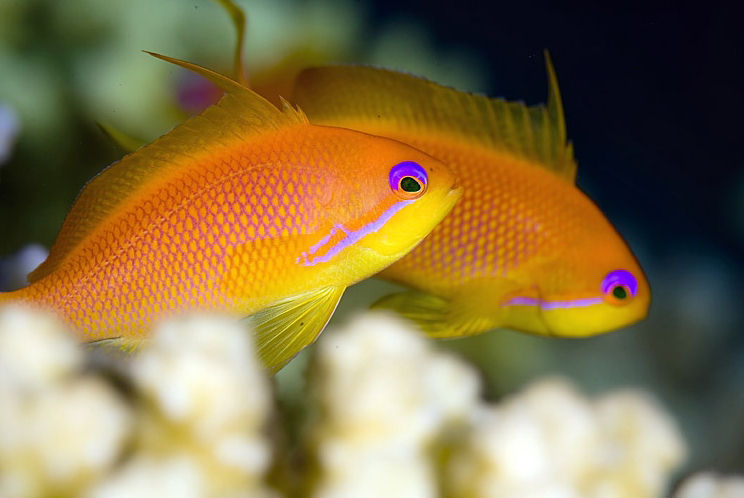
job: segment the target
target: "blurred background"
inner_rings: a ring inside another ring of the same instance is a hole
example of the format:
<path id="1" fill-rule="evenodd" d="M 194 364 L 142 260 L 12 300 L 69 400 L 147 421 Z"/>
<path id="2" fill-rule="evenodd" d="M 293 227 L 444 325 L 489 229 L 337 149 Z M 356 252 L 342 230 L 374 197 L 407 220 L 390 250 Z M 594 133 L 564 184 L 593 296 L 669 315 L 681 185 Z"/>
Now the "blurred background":
<path id="1" fill-rule="evenodd" d="M 546 90 L 542 49 L 550 49 L 561 87 L 569 137 L 574 144 L 579 167 L 578 185 L 599 205 L 636 253 L 652 285 L 653 301 L 649 318 L 635 326 L 592 339 L 570 340 L 547 339 L 501 330 L 470 338 L 438 343 L 477 364 L 485 380 L 488 399 L 498 399 L 546 373 L 563 373 L 591 393 L 622 386 L 640 386 L 657 396 L 680 423 L 692 452 L 681 476 L 702 468 L 741 473 L 744 468 L 744 166 L 741 118 L 744 113 L 744 73 L 740 65 L 744 39 L 736 13 L 724 2 L 689 3 L 633 2 L 609 6 L 593 2 L 470 2 L 467 7 L 449 2 L 323 0 L 319 1 L 241 1 L 249 18 L 245 56 L 251 84 L 268 95 L 286 95 L 295 72 L 306 65 L 328 62 L 371 63 L 404 70 L 462 89 L 534 104 L 544 102 Z M 0 290 L 21 286 L 26 271 L 43 257 L 82 184 L 123 153 L 97 128 L 97 123 L 109 124 L 137 138 L 151 140 L 218 97 L 208 84 L 141 52 L 143 48 L 191 61 L 225 72 L 230 72 L 234 33 L 229 17 L 212 0 L 0 0 Z M 296 396 L 304 387 L 305 352 L 278 375 L 281 400 L 289 413 L 302 410 Z M 350 289 L 333 321 L 339 322 L 353 310 L 364 309 L 392 285 L 370 280 Z"/>

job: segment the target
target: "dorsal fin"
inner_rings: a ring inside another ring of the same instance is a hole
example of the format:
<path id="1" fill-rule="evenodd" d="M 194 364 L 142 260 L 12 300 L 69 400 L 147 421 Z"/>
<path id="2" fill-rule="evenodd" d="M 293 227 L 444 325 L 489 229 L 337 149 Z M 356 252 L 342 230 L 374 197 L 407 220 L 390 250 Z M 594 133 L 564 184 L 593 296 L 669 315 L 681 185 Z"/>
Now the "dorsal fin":
<path id="1" fill-rule="evenodd" d="M 127 153 L 133 152 L 146 143 L 144 140 L 131 136 L 108 123 L 98 122 L 97 124 L 102 133 L 107 136 L 109 140 L 123 151 Z"/>
<path id="2" fill-rule="evenodd" d="M 158 178 L 178 170 L 188 164 L 193 164 L 193 157 L 209 155 L 210 149 L 239 140 L 244 141 L 266 132 L 297 124 L 307 123 L 307 119 L 302 112 L 289 106 L 279 110 L 261 96 L 226 77 L 195 65 L 153 53 L 157 57 L 196 71 L 220 82 L 226 93 L 219 102 L 199 115 L 189 119 L 150 144 L 142 147 L 109 166 L 87 183 L 79 194 L 65 220 L 47 259 L 28 276 L 30 282 L 36 281 L 54 271 L 97 226 L 111 215 L 138 191 L 145 188 Z"/>
<path id="3" fill-rule="evenodd" d="M 564 114 L 557 78 L 548 50 L 544 50 L 548 87 L 547 110 L 550 123 L 556 127 L 559 139 L 561 143 L 566 143 L 566 134 Z"/>
<path id="4" fill-rule="evenodd" d="M 229 93 L 242 91 L 248 87 L 226 76 L 196 64 L 145 50 L 144 52 L 154 57 L 184 68 L 197 74 L 212 82 L 224 92 Z"/>
<path id="5" fill-rule="evenodd" d="M 370 133 L 385 135 L 385 131 L 393 131 L 401 135 L 411 132 L 449 135 L 527 159 L 571 182 L 575 180 L 576 168 L 571 146 L 566 141 L 563 112 L 554 70 L 546 51 L 546 60 L 549 88 L 548 106 L 527 106 L 520 102 L 514 102 L 458 91 L 415 76 L 383 69 L 361 66 L 330 66 L 306 69 L 296 79 L 293 101 L 304 110 L 313 123 L 355 128 L 355 124 Z"/>
<path id="6" fill-rule="evenodd" d="M 248 86 L 243 60 L 243 47 L 245 36 L 246 18 L 243 9 L 231 0 L 216 0 L 227 12 L 230 16 L 236 33 L 236 39 L 233 64 L 234 64 L 233 73 L 234 71 L 233 79 L 237 82 L 244 86 Z"/>

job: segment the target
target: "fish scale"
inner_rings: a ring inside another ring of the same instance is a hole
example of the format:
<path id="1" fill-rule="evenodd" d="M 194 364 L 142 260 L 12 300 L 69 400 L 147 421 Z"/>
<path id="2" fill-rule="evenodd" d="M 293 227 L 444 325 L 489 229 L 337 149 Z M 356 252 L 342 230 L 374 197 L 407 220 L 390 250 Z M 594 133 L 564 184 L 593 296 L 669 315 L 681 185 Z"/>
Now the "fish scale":
<path id="1" fill-rule="evenodd" d="M 526 182 L 522 178 L 524 165 L 495 160 L 492 154 L 483 153 L 469 160 L 482 164 L 495 164 L 490 168 L 477 170 L 470 174 L 461 176 L 460 181 L 467 195 L 429 236 L 405 258 L 383 271 L 381 275 L 396 281 L 398 275 L 405 275 L 405 280 L 421 286 L 435 278 L 444 282 L 453 278 L 458 282 L 466 283 L 487 276 L 503 276 L 534 255 L 538 249 L 548 252 L 554 248 L 545 232 L 534 229 L 535 225 L 546 224 L 553 225 L 551 214 L 541 203 L 546 194 L 559 196 L 565 193 L 554 189 L 561 184 L 548 177 L 547 186 L 534 181 Z M 452 160 L 454 147 L 437 147 L 409 136 L 400 139 L 446 160 Z M 570 223 L 560 225 L 560 230 L 570 230 Z M 489 234 L 495 234 L 489 244 Z M 484 184 L 489 186 L 484 189 L 478 186 Z"/>
<path id="2" fill-rule="evenodd" d="M 549 93 L 547 106 L 533 106 L 461 92 L 409 75 L 377 68 L 333 66 L 306 69 L 296 79 L 293 101 L 301 106 L 313 123 L 340 126 L 394 139 L 410 144 L 452 166 L 464 190 L 462 201 L 412 252 L 380 273 L 381 277 L 407 286 L 412 289 L 383 297 L 373 306 L 391 309 L 414 321 L 433 337 L 452 337 L 480 333 L 495 327 L 507 327 L 531 333 L 578 337 L 604 332 L 641 320 L 648 310 L 650 291 L 642 271 L 630 250 L 595 204 L 574 185 L 576 169 L 572 147 L 566 140 L 562 106 L 552 65 L 547 58 Z"/>
<path id="3" fill-rule="evenodd" d="M 316 227 L 311 224 L 312 203 L 303 191 L 323 182 L 322 178 L 309 172 L 295 173 L 284 179 L 276 167 L 257 168 L 245 173 L 245 160 L 237 160 L 201 166 L 205 174 L 194 173 L 166 184 L 154 193 L 151 210 L 147 213 L 139 206 L 134 206 L 96 234 L 63 269 L 26 291 L 24 297 L 65 311 L 76 328 L 93 331 L 108 329 L 118 336 L 128 324 L 137 323 L 141 329 L 146 324 L 134 317 L 160 313 L 165 309 L 187 306 L 193 309 L 214 309 L 236 290 L 240 281 L 252 282 L 254 286 L 264 287 L 282 273 L 267 279 L 269 272 L 232 271 L 222 284 L 219 277 L 225 272 L 224 262 L 230 248 L 255 240 L 308 233 Z M 285 260 L 300 250 L 300 246 L 289 244 L 265 244 L 254 258 L 269 261 Z M 279 203 L 297 213 L 290 217 L 272 217 L 266 208 Z M 65 293 L 52 298 L 49 290 L 57 288 L 60 282 L 72 282 Z M 229 194 L 254 201 L 246 204 L 228 202 Z M 273 186 L 300 192 L 290 197 L 274 191 Z M 94 303 L 99 317 L 84 312 Z M 258 267 L 255 261 L 247 261 L 240 267 Z M 184 296 L 192 296 L 186 303 L 177 301 Z M 168 211 L 162 213 L 163 206 L 168 206 Z M 256 213 L 245 217 L 246 211 Z M 260 265 L 269 271 L 270 265 Z"/>
<path id="4" fill-rule="evenodd" d="M 344 129 L 311 125 L 300 111 L 287 106 L 281 111 L 248 89 L 223 76 L 185 62 L 157 56 L 196 71 L 220 83 L 226 93 L 219 103 L 105 169 L 85 186 L 68 214 L 47 260 L 31 274 L 29 287 L 0 295 L 0 301 L 12 301 L 55 312 L 85 340 L 104 340 L 128 348 L 145 338 L 153 323 L 176 314 L 201 311 L 226 313 L 241 318 L 251 315 L 260 357 L 274 371 L 316 338 L 330 317 L 346 287 L 377 272 L 405 254 L 442 219 L 462 194 L 444 163 L 399 142 Z M 389 182 L 390 175 L 412 163 L 425 174 L 427 183 L 414 197 L 402 196 Z"/>

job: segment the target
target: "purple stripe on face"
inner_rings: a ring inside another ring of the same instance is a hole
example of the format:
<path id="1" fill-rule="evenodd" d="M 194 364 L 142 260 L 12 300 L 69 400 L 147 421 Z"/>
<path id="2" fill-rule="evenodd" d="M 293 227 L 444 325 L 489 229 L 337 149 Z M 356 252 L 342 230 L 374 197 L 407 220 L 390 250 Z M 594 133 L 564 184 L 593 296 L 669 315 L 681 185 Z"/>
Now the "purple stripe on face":
<path id="1" fill-rule="evenodd" d="M 522 297 L 515 297 L 506 302 L 501 304 L 502 307 L 513 306 L 537 306 L 540 304 L 540 300 L 538 298 Z"/>
<path id="2" fill-rule="evenodd" d="M 403 200 L 395 203 L 386 210 L 376 219 L 366 224 L 357 230 L 349 231 L 338 225 L 334 226 L 330 234 L 324 237 L 321 241 L 327 241 L 339 229 L 343 231 L 345 235 L 341 240 L 332 246 L 323 254 L 313 258 L 308 258 L 306 253 L 297 260 L 298 264 L 303 256 L 305 261 L 301 263 L 305 266 L 312 266 L 318 263 L 326 262 L 347 247 L 357 242 L 365 236 L 378 230 L 396 213 L 415 200 Z M 315 244 L 311 250 L 311 254 L 315 252 L 322 244 Z"/>
<path id="3" fill-rule="evenodd" d="M 603 298 L 599 297 L 587 298 L 564 301 L 541 301 L 540 306 L 541 310 L 547 310 L 571 308 L 593 306 L 591 305 L 600 304 L 604 302 Z"/>
<path id="4" fill-rule="evenodd" d="M 515 306 L 537 306 L 544 310 L 564 309 L 568 308 L 585 307 L 602 303 L 604 300 L 600 297 L 578 299 L 574 300 L 558 301 L 548 301 L 537 298 L 525 297 L 515 297 L 506 302 L 501 305 L 502 307 Z"/>
<path id="5" fill-rule="evenodd" d="M 341 230 L 346 231 L 341 225 L 334 225 L 329 233 L 320 239 L 317 243 L 310 246 L 308 253 L 311 255 L 315 253 L 318 249 L 328 242 L 332 236 L 336 233 L 337 230 Z"/>
<path id="6" fill-rule="evenodd" d="M 307 265 L 309 258 L 331 239 L 331 237 L 339 231 L 341 231 L 346 234 L 349 233 L 347 229 L 341 225 L 337 224 L 332 227 L 328 234 L 327 234 L 309 248 L 308 251 L 303 251 L 300 255 L 296 260 L 296 263 L 300 263 L 300 261 L 303 261 L 303 265 Z"/>

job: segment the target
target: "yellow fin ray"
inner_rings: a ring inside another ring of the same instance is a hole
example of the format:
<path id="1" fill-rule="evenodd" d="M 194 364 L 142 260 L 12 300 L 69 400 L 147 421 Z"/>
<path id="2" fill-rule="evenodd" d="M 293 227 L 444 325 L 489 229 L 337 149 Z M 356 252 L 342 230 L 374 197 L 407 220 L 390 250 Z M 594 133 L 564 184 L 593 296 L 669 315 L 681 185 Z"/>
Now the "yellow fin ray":
<path id="1" fill-rule="evenodd" d="M 148 51 L 143 51 L 152 56 L 183 68 L 198 74 L 216 85 L 223 91 L 228 93 L 237 92 L 248 89 L 246 86 L 228 77 L 217 72 L 196 64 L 179 59 Z"/>
<path id="2" fill-rule="evenodd" d="M 560 143 L 566 143 L 566 134 L 564 113 L 556 73 L 547 49 L 544 52 L 548 82 L 548 95 L 547 104 L 548 122 L 556 127 L 557 137 Z M 568 146 L 570 152 L 569 157 L 573 157 L 570 143 Z"/>
<path id="3" fill-rule="evenodd" d="M 346 287 L 337 287 L 329 286 L 282 299 L 248 318 L 248 323 L 254 328 L 258 355 L 261 360 L 270 371 L 276 372 L 304 348 L 315 340 L 322 331 L 333 313 Z"/>
<path id="4" fill-rule="evenodd" d="M 243 47 L 245 36 L 245 32 L 246 18 L 242 8 L 231 0 L 214 0 L 218 3 L 225 9 L 230 16 L 236 32 L 236 39 L 234 57 L 234 80 L 244 86 L 248 86 L 243 63 Z"/>
<path id="5" fill-rule="evenodd" d="M 301 111 L 288 106 L 281 110 L 254 92 L 223 76 L 205 69 L 224 82 L 230 82 L 230 89 L 216 105 L 212 106 L 199 115 L 189 119 L 158 139 L 109 166 L 87 183 L 81 191 L 66 218 L 47 259 L 28 276 L 29 281 L 34 282 L 54 271 L 88 235 L 127 201 L 159 179 L 181 170 L 187 165 L 194 164 L 194 158 L 207 155 L 221 146 L 238 140 L 245 141 L 264 133 L 290 126 L 307 123 L 307 119 Z M 158 57 L 180 65 L 181 61 L 162 56 Z"/>
<path id="6" fill-rule="evenodd" d="M 547 106 L 527 106 L 521 103 L 462 92 L 407 74 L 378 68 L 359 66 L 330 66 L 306 69 L 297 78 L 292 101 L 301 107 L 315 124 L 324 124 L 354 128 L 360 124 L 367 132 L 385 135 L 386 131 L 394 130 L 401 135 L 412 132 L 423 134 L 443 134 L 521 157 L 549 170 L 572 183 L 575 178 L 576 166 L 570 145 L 566 141 L 562 107 L 554 70 L 546 51 L 546 62 L 549 86 Z"/>
<path id="7" fill-rule="evenodd" d="M 475 334 L 493 327 L 483 325 L 482 320 L 475 315 L 455 312 L 457 308 L 447 299 L 434 295 L 412 290 L 392 294 L 384 296 L 373 304 L 372 308 L 388 309 L 394 311 L 403 317 L 414 322 L 429 336 L 433 338 L 451 338 Z"/>

